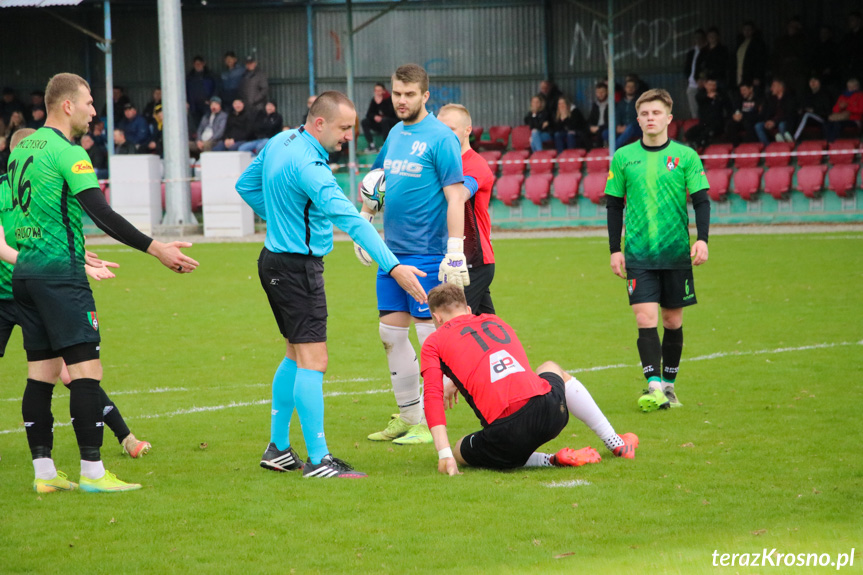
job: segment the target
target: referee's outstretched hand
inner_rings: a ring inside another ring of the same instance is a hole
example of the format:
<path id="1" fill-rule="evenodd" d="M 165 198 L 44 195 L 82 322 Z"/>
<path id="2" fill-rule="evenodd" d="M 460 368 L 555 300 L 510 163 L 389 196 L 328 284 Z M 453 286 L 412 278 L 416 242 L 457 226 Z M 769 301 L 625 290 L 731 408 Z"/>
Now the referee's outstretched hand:
<path id="1" fill-rule="evenodd" d="M 420 304 L 427 302 L 427 295 L 417 277 L 426 277 L 426 273 L 413 266 L 398 264 L 389 273 L 405 291 Z"/>
<path id="2" fill-rule="evenodd" d="M 691 249 L 691 256 L 693 265 L 697 266 L 705 263 L 708 259 L 708 247 L 706 241 L 700 240 L 695 242 Z"/>
<path id="3" fill-rule="evenodd" d="M 146 252 L 158 258 L 161 263 L 166 267 L 177 273 L 190 273 L 198 267 L 198 262 L 182 253 L 181 248 L 191 247 L 192 243 L 176 241 L 168 243 L 164 243 L 154 240 Z"/>
<path id="4" fill-rule="evenodd" d="M 614 274 L 621 278 L 626 279 L 626 271 L 625 260 L 624 256 L 622 252 L 616 252 L 610 255 L 610 262 L 611 268 Z"/>

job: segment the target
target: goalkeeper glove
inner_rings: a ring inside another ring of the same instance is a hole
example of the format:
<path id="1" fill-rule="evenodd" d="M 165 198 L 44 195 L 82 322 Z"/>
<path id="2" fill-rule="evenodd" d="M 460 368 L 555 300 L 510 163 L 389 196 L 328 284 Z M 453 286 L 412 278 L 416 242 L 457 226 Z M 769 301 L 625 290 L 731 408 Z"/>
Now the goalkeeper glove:
<path id="1" fill-rule="evenodd" d="M 372 264 L 373 260 L 370 256 L 358 243 L 354 242 L 354 251 L 357 258 L 364 266 L 368 267 Z M 375 214 L 361 211 L 360 215 L 364 218 L 371 224 L 374 220 Z"/>
<path id="2" fill-rule="evenodd" d="M 449 237 L 447 244 L 447 252 L 439 268 L 438 280 L 445 283 L 450 283 L 462 287 L 466 286 L 470 284 L 470 280 L 465 257 L 462 238 Z"/>

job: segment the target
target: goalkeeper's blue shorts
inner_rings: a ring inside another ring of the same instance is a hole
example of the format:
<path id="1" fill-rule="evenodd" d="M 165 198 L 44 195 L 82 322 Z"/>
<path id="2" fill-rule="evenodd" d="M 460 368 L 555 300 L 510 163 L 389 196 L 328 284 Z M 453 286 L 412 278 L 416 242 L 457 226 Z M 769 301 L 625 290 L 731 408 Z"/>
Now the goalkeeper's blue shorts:
<path id="1" fill-rule="evenodd" d="M 411 316 L 421 319 L 431 319 L 428 303 L 419 304 L 388 274 L 379 268 L 377 275 L 376 287 L 379 316 L 383 316 L 393 312 L 408 312 Z M 413 255 L 395 254 L 401 264 L 414 266 L 427 273 L 427 277 L 417 277 L 426 293 L 441 283 L 438 279 L 438 272 L 443 256 L 439 255 Z"/>

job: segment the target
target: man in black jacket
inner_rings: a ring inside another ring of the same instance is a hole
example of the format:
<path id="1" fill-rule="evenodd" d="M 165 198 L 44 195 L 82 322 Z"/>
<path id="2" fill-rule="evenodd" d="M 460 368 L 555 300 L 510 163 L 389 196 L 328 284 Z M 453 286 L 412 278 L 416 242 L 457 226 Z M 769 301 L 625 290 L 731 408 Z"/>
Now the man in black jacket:
<path id="1" fill-rule="evenodd" d="M 368 146 L 365 152 L 370 153 L 376 152 L 376 146 L 373 132 L 377 132 L 382 134 L 385 141 L 391 128 L 397 124 L 399 120 L 396 117 L 391 97 L 382 83 L 376 83 L 374 89 L 374 93 L 365 116 L 361 121 L 361 126 Z"/>
<path id="2" fill-rule="evenodd" d="M 233 103 L 233 110 L 229 115 L 227 119 L 224 135 L 224 140 L 220 142 L 213 147 L 213 151 L 237 151 L 241 145 L 253 139 L 254 119 L 253 114 L 246 110 L 243 100 L 237 98 Z"/>

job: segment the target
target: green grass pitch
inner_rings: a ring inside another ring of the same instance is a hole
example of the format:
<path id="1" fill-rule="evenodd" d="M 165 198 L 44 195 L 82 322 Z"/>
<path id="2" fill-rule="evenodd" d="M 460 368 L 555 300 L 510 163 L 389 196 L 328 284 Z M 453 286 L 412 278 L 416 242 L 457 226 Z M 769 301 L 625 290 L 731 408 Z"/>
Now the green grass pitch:
<path id="1" fill-rule="evenodd" d="M 713 553 L 827 553 L 833 557 L 857 549 L 852 573 L 863 569 L 863 423 L 863 233 L 714 236 L 709 263 L 695 271 L 698 305 L 685 311 L 685 350 L 677 387 L 684 409 L 642 415 L 635 404 L 644 384 L 638 365 L 635 321 L 626 303 L 624 282 L 611 274 L 604 238 L 519 239 L 494 242 L 498 261 L 493 293 L 499 315 L 516 328 L 534 366 L 552 358 L 584 382 L 619 433 L 636 432 L 642 440 L 634 461 L 616 460 L 586 426 L 575 420 L 544 451 L 592 445 L 603 455 L 602 463 L 579 468 L 529 470 L 501 473 L 469 469 L 454 479 L 438 475 L 432 446 L 402 447 L 368 442 L 365 435 L 381 428 L 395 409 L 377 329 L 373 271 L 356 263 L 349 243 L 341 242 L 326 260 L 330 364 L 325 380 L 327 437 L 331 450 L 371 476 L 362 481 L 314 481 L 263 470 L 257 464 L 269 437 L 269 385 L 284 349 L 256 275 L 257 244 L 201 244 L 187 251 L 202 264 L 190 277 L 172 274 L 150 259 L 119 246 L 101 246 L 97 253 L 122 264 L 116 279 L 93 284 L 103 337 L 104 384 L 137 436 L 152 441 L 154 450 L 142 460 L 127 459 L 106 429 L 103 455 L 107 468 L 145 488 L 129 494 L 33 493 L 31 463 L 19 411 L 27 370 L 17 329 L 0 364 L 0 573 L 23 573 L 785 573 L 836 572 L 836 567 L 713 567 Z M 76 480 L 78 459 L 68 413 L 68 391 L 55 391 L 55 462 Z M 479 428 L 475 416 L 464 402 L 448 414 L 451 440 Z M 302 457 L 306 453 L 295 416 L 291 437 Z"/>

